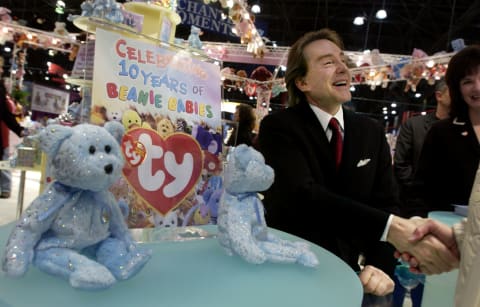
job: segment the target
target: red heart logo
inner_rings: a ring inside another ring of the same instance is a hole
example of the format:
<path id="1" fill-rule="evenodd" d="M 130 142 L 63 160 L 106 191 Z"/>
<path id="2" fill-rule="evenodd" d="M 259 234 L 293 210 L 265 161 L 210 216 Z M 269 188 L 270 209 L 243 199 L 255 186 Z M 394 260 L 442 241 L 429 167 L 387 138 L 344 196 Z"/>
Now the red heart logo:
<path id="1" fill-rule="evenodd" d="M 127 161 L 123 169 L 124 176 L 136 192 L 152 207 L 164 215 L 179 205 L 195 186 L 201 175 L 203 164 L 203 157 L 201 148 L 197 141 L 189 135 L 184 133 L 175 133 L 168 136 L 164 139 L 152 129 L 137 128 L 128 131 L 122 141 L 136 144 L 133 148 L 140 148 L 145 151 L 140 164 L 136 155 L 125 151 L 126 148 L 132 148 L 122 144 L 123 153 Z"/>

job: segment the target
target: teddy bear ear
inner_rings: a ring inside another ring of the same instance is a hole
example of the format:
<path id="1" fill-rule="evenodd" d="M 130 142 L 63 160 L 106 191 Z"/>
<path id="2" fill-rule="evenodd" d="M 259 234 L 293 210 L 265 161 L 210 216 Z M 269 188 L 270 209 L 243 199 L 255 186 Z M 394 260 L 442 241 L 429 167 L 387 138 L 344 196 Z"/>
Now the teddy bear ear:
<path id="1" fill-rule="evenodd" d="M 252 150 L 248 146 L 244 144 L 239 144 L 241 145 L 236 146 L 234 150 L 235 162 L 239 168 L 240 167 L 243 170 L 245 170 L 251 158 L 251 152 L 248 151 Z"/>
<path id="2" fill-rule="evenodd" d="M 39 146 L 46 154 L 50 156 L 54 156 L 63 141 L 67 138 L 72 135 L 73 131 L 71 127 L 54 124 L 49 124 L 38 136 Z"/>
<path id="3" fill-rule="evenodd" d="M 120 143 L 125 131 L 124 126 L 117 121 L 109 121 L 105 123 L 104 128 L 116 139 L 118 143 Z"/>

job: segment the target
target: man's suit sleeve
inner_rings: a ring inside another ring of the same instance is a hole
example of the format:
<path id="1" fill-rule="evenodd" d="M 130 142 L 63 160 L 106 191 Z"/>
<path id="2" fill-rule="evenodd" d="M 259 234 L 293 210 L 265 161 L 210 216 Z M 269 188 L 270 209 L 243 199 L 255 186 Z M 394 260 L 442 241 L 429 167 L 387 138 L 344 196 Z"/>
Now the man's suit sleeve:
<path id="1" fill-rule="evenodd" d="M 378 127 L 379 134 L 378 135 L 380 145 L 377 159 L 379 161 L 375 176 L 375 182 L 372 194 L 372 205 L 376 206 L 376 207 L 398 215 L 400 210 L 400 207 L 397 182 L 394 179 L 392 164 L 391 149 L 386 139 L 384 131 L 382 127 Z"/>
<path id="2" fill-rule="evenodd" d="M 291 122 L 277 118 L 267 117 L 262 120 L 258 140 L 260 150 L 265 157 L 266 161 L 275 171 L 275 181 L 271 189 L 272 194 L 277 194 L 272 198 L 281 201 L 272 205 L 276 211 L 283 215 L 284 220 L 291 220 L 295 223 L 303 223 L 320 227 L 328 228 L 340 237 L 349 238 L 368 238 L 380 240 L 388 219 L 389 214 L 343 196 L 330 192 L 325 186 L 318 184 L 310 170 L 309 163 L 316 163 L 312 161 L 307 161 L 299 147 L 309 143 L 308 136 Z M 280 208 L 284 203 L 289 203 L 288 207 Z M 278 213 L 269 212 L 267 207 L 267 216 Z M 300 142 L 298 138 L 304 138 Z"/>
<path id="3" fill-rule="evenodd" d="M 397 179 L 400 184 L 405 185 L 411 185 L 413 178 L 413 126 L 409 119 L 401 128 L 399 134 L 397 138 L 394 156 L 394 172 Z"/>

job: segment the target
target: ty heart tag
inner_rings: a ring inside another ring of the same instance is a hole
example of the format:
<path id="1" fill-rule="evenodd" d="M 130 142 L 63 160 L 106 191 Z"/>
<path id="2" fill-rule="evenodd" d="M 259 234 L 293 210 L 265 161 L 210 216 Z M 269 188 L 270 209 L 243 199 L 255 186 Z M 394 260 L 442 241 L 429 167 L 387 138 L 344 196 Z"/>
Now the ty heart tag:
<path id="1" fill-rule="evenodd" d="M 137 128 L 128 131 L 123 139 L 122 146 L 126 160 L 132 160 L 123 167 L 123 173 L 128 182 L 145 201 L 163 215 L 167 213 L 179 205 L 195 186 L 201 175 L 203 164 L 202 150 L 196 140 L 186 133 L 174 133 L 164 139 L 152 129 Z M 131 159 L 133 155 L 124 149 L 131 148 L 144 148 L 145 154 L 142 159 Z"/>
<path id="2" fill-rule="evenodd" d="M 125 134 L 122 139 L 121 145 L 126 161 L 130 166 L 134 167 L 138 166 L 142 163 L 145 158 L 146 154 L 145 146 L 141 143 L 134 139 L 132 135 Z"/>

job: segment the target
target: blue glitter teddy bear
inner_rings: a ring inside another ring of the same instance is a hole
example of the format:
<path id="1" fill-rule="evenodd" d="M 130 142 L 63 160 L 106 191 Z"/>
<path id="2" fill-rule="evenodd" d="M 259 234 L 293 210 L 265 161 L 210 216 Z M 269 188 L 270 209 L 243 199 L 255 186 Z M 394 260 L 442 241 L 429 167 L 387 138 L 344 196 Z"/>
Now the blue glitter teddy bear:
<path id="1" fill-rule="evenodd" d="M 120 123 L 114 121 L 106 123 L 104 127 L 88 124 L 82 124 L 72 127 L 50 124 L 36 135 L 41 149 L 46 152 L 51 173 L 55 180 L 32 202 L 19 219 L 8 240 L 1 269 L 10 277 L 19 277 L 25 275 L 30 263 L 44 272 L 67 279 L 72 287 L 83 289 L 102 289 L 110 287 L 118 280 L 126 280 L 139 272 L 151 257 L 151 252 L 136 245 L 128 229 L 119 206 L 113 195 L 108 188 L 120 178 L 124 161 L 119 143 L 124 133 L 124 128 Z"/>
<path id="2" fill-rule="evenodd" d="M 264 216 L 264 207 L 256 192 L 267 190 L 274 181 L 274 171 L 270 166 L 266 165 L 263 156 L 251 147 L 242 144 L 235 148 L 228 158 L 224 173 L 224 185 L 225 189 L 218 213 L 218 237 L 220 243 L 228 255 L 237 254 L 249 263 L 260 264 L 267 261 L 281 263 L 297 263 L 310 267 L 318 266 L 318 260 L 315 254 L 310 250 L 307 242 L 283 240 L 269 232 Z"/>

